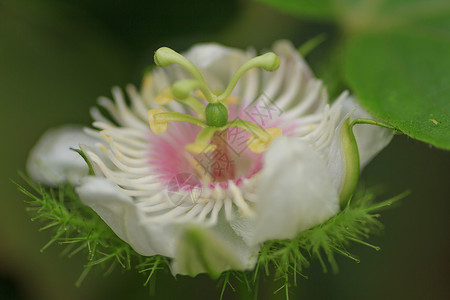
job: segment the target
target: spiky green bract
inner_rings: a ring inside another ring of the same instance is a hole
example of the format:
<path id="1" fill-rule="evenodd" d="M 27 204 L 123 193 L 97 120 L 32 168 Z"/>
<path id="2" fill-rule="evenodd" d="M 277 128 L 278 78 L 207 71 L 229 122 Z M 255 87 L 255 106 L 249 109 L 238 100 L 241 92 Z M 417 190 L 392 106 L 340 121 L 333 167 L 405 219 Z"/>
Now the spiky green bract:
<path id="1" fill-rule="evenodd" d="M 281 286 L 276 292 L 283 290 L 288 300 L 289 292 L 289 287 L 297 284 L 297 275 L 305 277 L 302 272 L 314 259 L 318 259 L 326 273 L 329 267 L 336 273 L 338 269 L 334 256 L 335 252 L 341 254 L 359 263 L 359 259 L 349 252 L 346 247 L 352 242 L 362 244 L 378 250 L 379 248 L 366 242 L 370 235 L 381 229 L 382 225 L 378 219 L 378 212 L 389 207 L 400 199 L 406 196 L 407 192 L 386 201 L 375 203 L 373 193 L 365 192 L 358 192 L 347 204 L 340 213 L 322 224 L 301 233 L 292 240 L 275 240 L 266 242 L 261 248 L 255 269 L 250 272 L 229 271 L 222 273 L 219 282 L 221 299 L 228 285 L 234 291 L 238 291 L 241 295 L 255 296 L 262 276 L 273 277 L 281 281 Z M 32 220 L 40 221 L 44 224 L 41 230 L 53 230 L 53 236 L 49 242 L 41 248 L 41 252 L 54 243 L 66 245 L 63 254 L 69 257 L 82 253 L 87 256 L 87 263 L 77 283 L 78 286 L 91 269 L 96 266 L 102 266 L 109 274 L 117 264 L 127 270 L 133 269 L 148 275 L 145 285 L 154 276 L 157 271 L 169 271 L 169 259 L 161 256 L 144 257 L 135 252 L 129 245 L 116 236 L 113 232 L 93 210 L 82 204 L 76 195 L 72 186 L 68 185 L 62 186 L 58 189 L 45 188 L 35 185 L 24 177 L 33 190 L 29 191 L 21 186 L 17 185 L 20 190 L 31 199 L 28 203 L 28 209 L 33 216 Z"/>
<path id="2" fill-rule="evenodd" d="M 302 272 L 304 268 L 309 266 L 311 261 L 317 259 L 321 264 L 324 272 L 328 271 L 328 264 L 334 273 L 339 271 L 334 255 L 336 253 L 343 255 L 357 262 L 360 260 L 345 248 L 352 242 L 358 243 L 379 250 L 380 248 L 366 242 L 370 235 L 384 228 L 379 219 L 379 212 L 389 207 L 410 193 L 406 192 L 382 202 L 374 203 L 374 194 L 367 192 L 358 192 L 340 213 L 322 224 L 301 233 L 295 238 L 291 240 L 275 240 L 266 242 L 261 249 L 256 268 L 253 272 L 241 274 L 236 277 L 236 272 L 227 272 L 222 275 L 222 294 L 227 285 L 230 285 L 230 277 L 231 273 L 241 282 L 249 279 L 254 285 L 258 282 L 261 276 L 269 276 L 274 275 L 276 279 L 282 281 L 281 287 L 275 293 L 284 290 L 286 295 L 286 299 L 289 299 L 289 285 L 297 285 L 297 275 L 305 277 Z"/>
<path id="3" fill-rule="evenodd" d="M 118 265 L 127 270 L 135 269 L 140 273 L 149 274 L 145 284 L 147 284 L 156 271 L 163 269 L 167 271 L 168 259 L 161 256 L 144 257 L 135 252 L 130 246 L 119 238 L 114 233 L 95 212 L 81 202 L 70 185 L 64 185 L 55 190 L 38 186 L 31 182 L 24 176 L 22 176 L 32 189 L 30 191 L 16 183 L 19 190 L 29 197 L 27 210 L 31 213 L 33 221 L 44 223 L 40 231 L 49 230 L 53 231 L 51 240 L 41 248 L 41 252 L 55 243 L 66 246 L 61 254 L 68 257 L 83 254 L 87 256 L 85 268 L 76 283 L 78 287 L 93 267 L 101 267 L 105 269 L 105 274 L 109 273 Z"/>

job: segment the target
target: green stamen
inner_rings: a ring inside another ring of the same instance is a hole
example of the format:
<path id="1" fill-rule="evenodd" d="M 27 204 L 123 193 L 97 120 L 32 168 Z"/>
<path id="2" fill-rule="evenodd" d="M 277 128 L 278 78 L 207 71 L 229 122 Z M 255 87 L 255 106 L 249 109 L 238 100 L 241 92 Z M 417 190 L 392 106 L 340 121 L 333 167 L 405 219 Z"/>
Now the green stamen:
<path id="1" fill-rule="evenodd" d="M 260 67 L 267 71 L 275 71 L 279 67 L 280 63 L 280 59 L 274 52 L 270 52 L 265 54 L 251 59 L 242 65 L 236 72 L 233 76 L 229 84 L 226 89 L 222 94 L 217 97 L 218 101 L 222 101 L 231 94 L 236 85 L 239 80 L 244 74 L 246 72 L 251 69 L 256 67 Z"/>
<path id="2" fill-rule="evenodd" d="M 204 121 L 189 115 L 178 112 L 161 112 L 163 113 L 158 113 L 154 115 L 154 118 L 156 122 L 166 122 L 173 121 L 186 122 L 191 123 L 203 128 L 207 127 L 207 125 Z"/>
<path id="3" fill-rule="evenodd" d="M 207 127 L 203 129 L 202 129 L 196 138 L 195 143 L 206 145 L 209 144 L 210 141 L 216 131 L 220 130 L 219 128 L 215 127 Z"/>
<path id="4" fill-rule="evenodd" d="M 215 127 L 205 127 L 207 128 L 203 128 L 197 136 L 195 142 L 191 144 L 186 145 L 186 150 L 190 151 L 189 152 L 197 154 L 202 153 L 206 153 L 212 151 L 216 149 L 216 146 L 211 144 L 210 143 L 215 133 L 215 132 L 219 130 L 219 128 Z"/>
<path id="5" fill-rule="evenodd" d="M 174 100 L 187 106 L 191 108 L 200 119 L 204 119 L 204 105 L 200 101 L 193 97 L 189 95 L 187 97 L 183 96 L 184 97 L 179 97 L 177 93 L 173 91 L 173 88 L 169 87 L 165 87 L 153 100 L 159 105 L 165 105 L 169 103 Z"/>
<path id="6" fill-rule="evenodd" d="M 166 47 L 160 47 L 155 53 L 154 58 L 155 64 L 162 67 L 166 67 L 172 64 L 178 64 L 184 67 L 199 83 L 202 91 L 209 102 L 216 102 L 216 96 L 212 94 L 210 90 L 209 90 L 203 77 L 196 67 L 188 60 L 184 57 L 178 53 L 171 49 Z"/>
<path id="7" fill-rule="evenodd" d="M 199 81 L 194 79 L 189 79 L 187 80 L 182 80 L 175 82 L 172 86 L 172 91 L 175 96 L 181 99 L 182 99 L 186 98 L 190 96 L 192 91 L 196 89 L 200 89 L 200 90 L 204 95 L 207 93 L 211 93 L 211 91 L 203 84 Z M 217 100 L 211 101 L 207 98 L 206 99 L 207 101 L 212 103 L 217 102 Z"/>
<path id="8" fill-rule="evenodd" d="M 204 120 L 205 118 L 205 110 L 204 106 L 199 100 L 191 96 L 181 100 L 179 99 L 174 99 L 177 101 L 188 106 L 194 111 L 198 118 Z"/>
<path id="9" fill-rule="evenodd" d="M 163 97 L 173 96 L 173 99 L 190 107 L 196 114 L 198 118 L 178 112 L 165 112 L 161 109 L 156 109 L 150 110 L 148 114 L 151 130 L 157 134 L 162 133 L 167 129 L 167 122 L 172 121 L 178 121 L 191 123 L 203 128 L 197 137 L 195 143 L 186 146 L 187 150 L 194 153 L 199 153 L 202 151 L 212 151 L 218 147 L 221 148 L 223 145 L 217 144 L 213 141 L 214 135 L 217 131 L 226 131 L 229 127 L 234 127 L 242 129 L 252 134 L 252 137 L 248 140 L 250 150 L 259 153 L 265 151 L 273 138 L 283 133 L 280 128 L 269 128 L 267 131 L 257 125 L 245 120 L 236 120 L 228 122 L 228 110 L 226 101 L 235 87 L 239 79 L 249 70 L 256 67 L 260 67 L 267 71 L 274 71 L 280 66 L 280 60 L 278 56 L 272 52 L 267 53 L 249 60 L 240 67 L 233 76 L 224 92 L 218 96 L 210 90 L 206 84 L 204 79 L 199 71 L 194 65 L 181 55 L 165 46 L 156 50 L 154 59 L 156 64 L 162 67 L 166 67 L 172 64 L 178 64 L 184 67 L 187 71 L 191 73 L 194 79 L 182 80 L 174 83 L 170 89 L 170 94 L 161 96 L 162 103 L 167 100 Z M 202 102 L 191 95 L 194 90 L 200 90 L 208 103 L 205 108 Z"/>

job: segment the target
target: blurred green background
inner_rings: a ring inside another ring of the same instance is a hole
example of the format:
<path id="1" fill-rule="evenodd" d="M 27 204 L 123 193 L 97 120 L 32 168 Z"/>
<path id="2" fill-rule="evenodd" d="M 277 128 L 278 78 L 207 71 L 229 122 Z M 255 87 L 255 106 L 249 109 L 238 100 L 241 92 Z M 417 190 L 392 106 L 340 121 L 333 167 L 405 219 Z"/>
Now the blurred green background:
<path id="1" fill-rule="evenodd" d="M 20 181 L 17 171 L 24 169 L 28 151 L 46 129 L 61 124 L 69 123 L 90 124 L 89 110 L 99 95 L 109 95 L 112 85 L 139 84 L 143 69 L 152 63 L 153 52 L 160 46 L 169 46 L 181 51 L 195 43 L 213 41 L 240 47 L 268 48 L 277 39 L 288 38 L 298 45 L 325 31 L 329 39 L 308 57 L 314 71 L 329 82 L 333 93 L 345 87 L 345 83 L 333 79 L 335 72 L 327 55 L 332 44 L 341 37 L 334 26 L 296 19 L 262 4 L 244 0 L 220 1 L 170 1 L 42 0 L 0 0 L 0 155 L 1 159 L 0 238 L 0 299 L 182 299 L 216 299 L 219 294 L 217 283 L 204 276 L 195 279 L 182 277 L 174 279 L 164 274 L 159 275 L 150 287 L 143 287 L 144 277 L 134 272 L 123 272 L 118 269 L 105 278 L 100 271 L 90 273 L 80 289 L 74 285 L 87 259 L 82 255 L 69 259 L 59 257 L 62 247 L 55 245 L 40 254 L 39 249 L 48 241 L 50 233 L 38 232 L 39 224 L 30 221 L 30 217 L 25 211 L 25 196 L 18 192 L 9 179 Z M 298 287 L 290 289 L 292 299 L 450 299 L 450 241 L 449 237 L 450 179 L 450 156 L 445 152 L 402 136 L 398 136 L 363 172 L 361 181 L 367 186 L 380 186 L 384 188 L 380 200 L 409 189 L 413 192 L 395 208 L 381 215 L 386 228 L 383 234 L 369 240 L 383 249 L 378 252 L 354 244 L 350 250 L 360 256 L 360 264 L 338 256 L 340 271 L 338 275 L 322 273 L 319 262 L 314 262 L 305 273 L 310 278 L 300 280 Z M 260 284 L 259 299 L 284 299 L 282 292 L 274 296 L 271 292 L 283 283 L 267 279 Z M 228 290 L 224 299 L 242 298 Z"/>

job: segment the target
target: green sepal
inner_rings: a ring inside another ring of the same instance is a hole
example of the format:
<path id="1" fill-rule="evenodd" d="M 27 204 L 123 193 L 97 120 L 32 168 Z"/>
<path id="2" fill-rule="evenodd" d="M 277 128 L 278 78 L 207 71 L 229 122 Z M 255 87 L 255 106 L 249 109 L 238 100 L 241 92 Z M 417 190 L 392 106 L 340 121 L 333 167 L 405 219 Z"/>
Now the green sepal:
<path id="1" fill-rule="evenodd" d="M 334 254 L 340 254 L 355 261 L 360 261 L 348 250 L 350 244 L 357 243 L 379 251 L 379 247 L 366 242 L 369 236 L 379 231 L 382 227 L 379 217 L 379 212 L 394 206 L 401 199 L 409 195 L 409 191 L 387 200 L 374 202 L 375 196 L 371 190 L 360 190 L 343 208 L 338 214 L 323 223 L 301 233 L 295 238 L 288 240 L 273 240 L 265 242 L 262 246 L 255 269 L 251 272 L 240 272 L 234 255 L 215 237 L 214 233 L 198 226 L 190 226 L 179 243 L 178 255 L 183 269 L 188 265 L 199 266 L 196 257 L 190 258 L 186 250 L 208 254 L 201 259 L 209 263 L 209 267 L 215 269 L 216 274 L 222 271 L 222 295 L 229 281 L 229 277 L 236 277 L 256 291 L 259 280 L 272 273 L 284 283 L 278 291 L 285 290 L 289 296 L 289 287 L 298 284 L 296 274 L 303 274 L 312 260 L 319 261 L 325 273 L 330 265 L 334 272 L 339 271 Z M 92 268 L 99 266 L 106 270 L 105 275 L 109 274 L 115 266 L 128 270 L 138 270 L 139 273 L 148 275 L 144 285 L 148 284 L 155 274 L 168 271 L 169 259 L 158 255 L 148 257 L 144 257 L 137 253 L 114 233 L 94 211 L 83 204 L 75 193 L 72 186 L 68 184 L 57 189 L 45 188 L 32 182 L 27 176 L 22 174 L 22 179 L 31 186 L 26 188 L 14 182 L 20 191 L 30 198 L 26 202 L 32 219 L 43 223 L 41 230 L 52 231 L 52 238 L 43 248 L 43 250 L 54 244 L 65 247 L 61 255 L 69 257 L 81 254 L 88 259 L 85 269 L 77 282 L 77 287 Z M 210 257 L 214 257 L 226 267 L 219 268 Z M 186 261 L 186 257 L 193 261 Z"/>
<path id="2" fill-rule="evenodd" d="M 205 111 L 206 119 L 208 126 L 221 127 L 226 125 L 228 120 L 228 111 L 224 104 L 218 102 L 216 103 L 209 103 L 206 107 Z"/>
<path id="3" fill-rule="evenodd" d="M 227 250 L 228 248 L 214 235 L 207 229 L 204 228 L 197 225 L 190 225 L 184 232 L 180 240 L 179 246 L 176 257 L 178 261 L 179 269 L 178 271 L 182 274 L 188 275 L 193 277 L 200 273 L 207 272 L 211 278 L 215 279 L 219 278 L 222 273 L 227 270 L 237 270 L 241 269 L 240 263 L 236 258 L 234 254 Z"/>

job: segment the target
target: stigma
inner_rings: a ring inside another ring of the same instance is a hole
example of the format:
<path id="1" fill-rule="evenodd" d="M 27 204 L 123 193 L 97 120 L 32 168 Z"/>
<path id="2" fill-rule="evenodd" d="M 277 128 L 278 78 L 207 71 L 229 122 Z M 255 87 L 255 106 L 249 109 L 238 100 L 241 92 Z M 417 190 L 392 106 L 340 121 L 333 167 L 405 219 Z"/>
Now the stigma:
<path id="1" fill-rule="evenodd" d="M 248 148 L 255 153 L 261 153 L 266 151 L 273 139 L 281 135 L 283 131 L 279 128 L 272 128 L 264 129 L 258 125 L 246 120 L 229 120 L 229 105 L 236 105 L 239 100 L 231 94 L 240 78 L 249 70 L 258 67 L 270 72 L 278 69 L 281 60 L 273 51 L 253 58 L 244 63 L 234 74 L 225 90 L 219 93 L 211 91 L 197 68 L 188 60 L 178 53 L 167 47 L 162 47 L 155 52 L 154 61 L 159 67 L 165 67 L 175 64 L 180 65 L 190 73 L 193 78 L 178 81 L 162 90 L 155 98 L 156 103 L 163 106 L 172 101 L 176 101 L 190 108 L 196 116 L 175 112 L 165 111 L 161 108 L 148 110 L 147 116 L 151 131 L 156 134 L 162 134 L 167 130 L 169 122 L 183 122 L 193 124 L 201 128 L 194 142 L 186 145 L 185 150 L 192 154 L 213 152 L 214 154 L 229 155 L 226 145 L 220 141 L 219 136 L 226 136 L 228 129 L 233 128 L 238 128 L 250 133 L 251 137 L 247 141 Z M 234 167 L 230 167 L 229 174 L 216 174 L 221 181 L 234 177 Z"/>

